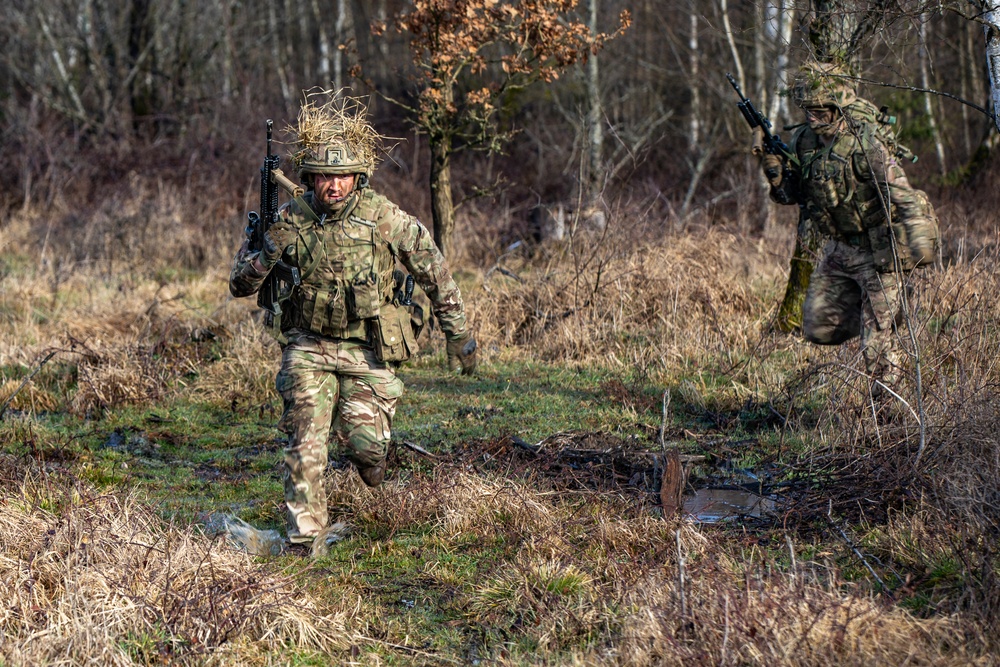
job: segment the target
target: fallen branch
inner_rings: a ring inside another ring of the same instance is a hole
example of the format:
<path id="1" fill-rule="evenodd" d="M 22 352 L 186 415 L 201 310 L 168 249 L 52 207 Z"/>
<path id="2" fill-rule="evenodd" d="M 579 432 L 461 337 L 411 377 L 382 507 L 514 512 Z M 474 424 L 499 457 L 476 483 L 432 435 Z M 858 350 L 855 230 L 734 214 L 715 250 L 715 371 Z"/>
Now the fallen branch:
<path id="1" fill-rule="evenodd" d="M 415 452 L 424 456 L 428 457 L 432 459 L 438 459 L 438 456 L 428 451 L 416 444 L 412 442 L 408 441 L 402 441 L 402 445 Z"/>
<path id="2" fill-rule="evenodd" d="M 832 514 L 832 502 L 831 500 L 827 513 L 827 518 L 831 527 L 836 530 L 847 545 L 852 551 L 861 561 L 866 568 L 875 579 L 881 587 L 884 592 L 889 590 L 885 584 L 865 557 L 854 543 L 850 539 L 842 528 L 833 521 Z"/>

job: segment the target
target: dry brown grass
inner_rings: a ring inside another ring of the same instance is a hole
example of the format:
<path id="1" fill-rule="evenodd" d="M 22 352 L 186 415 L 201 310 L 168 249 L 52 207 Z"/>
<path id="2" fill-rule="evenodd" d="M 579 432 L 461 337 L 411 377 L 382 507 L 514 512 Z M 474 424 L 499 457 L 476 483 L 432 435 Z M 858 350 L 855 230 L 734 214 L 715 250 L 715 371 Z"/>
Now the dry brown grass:
<path id="1" fill-rule="evenodd" d="M 829 562 L 798 561 L 790 570 L 776 567 L 769 557 L 739 555 L 691 524 L 666 522 L 647 515 L 636 515 L 628 503 L 610 496 L 540 493 L 531 481 L 480 476 L 443 463 L 430 477 L 393 482 L 374 492 L 364 489 L 349 470 L 330 474 L 330 505 L 368 529 L 375 527 L 389 536 L 417 525 L 433 525 L 433 537 L 448 552 L 465 544 L 492 544 L 507 555 L 474 584 L 457 580 L 447 567 L 428 567 L 421 577 L 430 585 L 463 586 L 467 600 L 463 606 L 470 621 L 487 628 L 515 617 L 539 652 L 532 654 L 513 653 L 498 664 L 661 665 L 850 665 L 883 664 L 948 665 L 992 664 L 976 624 L 957 615 L 920 619 L 860 587 L 846 582 Z M 580 643 L 593 645 L 591 651 L 579 652 Z"/>
<path id="2" fill-rule="evenodd" d="M 551 360 L 606 360 L 614 365 L 652 364 L 663 370 L 678 363 L 686 365 L 709 358 L 730 357 L 737 351 L 749 349 L 768 325 L 772 304 L 760 298 L 760 292 L 775 293 L 781 287 L 782 269 L 757 243 L 718 229 L 706 228 L 696 235 L 679 235 L 638 243 L 623 229 L 604 235 L 584 234 L 573 243 L 542 250 L 548 257 L 509 258 L 499 265 L 518 273 L 518 279 L 493 270 L 471 302 L 472 317 L 485 344 L 506 348 L 517 346 L 531 349 L 532 355 Z"/>
<path id="3" fill-rule="evenodd" d="M 845 580 L 831 564 L 806 562 L 789 569 L 769 556 L 748 557 L 720 537 L 637 513 L 625 502 L 602 494 L 540 492 L 531 479 L 510 480 L 441 464 L 431 476 L 397 480 L 373 494 L 351 474 L 331 475 L 330 507 L 391 544 L 393 535 L 427 525 L 442 550 L 459 550 L 467 543 L 492 545 L 500 560 L 472 584 L 447 567 L 427 568 L 427 580 L 462 591 L 470 624 L 520 620 L 512 632 L 530 639 L 541 653 L 514 652 L 500 664 L 900 664 L 988 664 L 990 642 L 981 636 L 1000 608 L 995 572 L 1000 449 L 996 385 L 1000 283 L 992 270 L 996 248 L 918 274 L 911 325 L 919 343 L 924 394 L 918 405 L 912 372 L 904 384 L 905 405 L 881 410 L 869 400 L 856 343 L 826 350 L 768 330 L 783 284 L 788 232 L 772 231 L 766 242 L 708 226 L 652 236 L 617 230 L 502 259 L 503 272 L 466 266 L 463 287 L 485 363 L 526 357 L 623 369 L 650 386 L 667 388 L 684 409 L 699 415 L 751 401 L 779 407 L 790 435 L 812 442 L 802 465 L 856 482 L 855 497 L 880 510 L 880 525 L 858 524 L 871 537 L 870 548 L 914 571 L 945 562 L 952 572 L 923 620 Z M 165 527 L 133 497 L 103 495 L 68 484 L 53 490 L 47 479 L 22 469 L 0 494 L 0 558 L 4 599 L 13 601 L 2 614 L 4 659 L 16 664 L 94 659 L 129 665 L 130 651 L 165 651 L 173 659 L 260 664 L 280 644 L 343 652 L 344 641 L 313 624 L 368 636 L 381 619 L 371 600 L 348 612 L 364 591 L 352 578 L 330 583 L 345 606 L 312 600 L 288 580 L 187 530 Z M 0 246 L 7 251 L 0 305 L 0 402 L 51 350 L 58 352 L 10 406 L 25 413 L 70 409 L 82 415 L 126 404 L 146 405 L 182 393 L 219 404 L 272 402 L 278 348 L 254 322 L 252 300 L 231 300 L 226 291 L 229 249 L 215 249 L 217 269 L 178 276 L 164 271 L 186 251 L 147 262 L 93 262 L 112 253 L 115 225 L 87 241 L 87 253 L 56 262 L 58 239 L 38 236 L 39 220 L 27 214 L 0 227 Z M 186 231 L 168 224 L 158 237 L 137 237 L 144 257 Z M 927 437 L 922 465 L 914 470 L 918 430 L 910 410 L 923 407 Z M 5 430 L 6 446 L 32 439 L 29 421 Z M 139 208 L 125 216 L 136 224 L 149 211 Z M 302 603 L 304 618 L 286 610 Z"/>
<path id="4" fill-rule="evenodd" d="M 0 594 L 5 602 L 0 613 L 0 659 L 11 664 L 201 664 L 221 650 L 224 664 L 264 664 L 262 655 L 291 647 L 305 650 L 328 651 L 344 647 L 350 636 L 346 629 L 357 601 L 348 597 L 319 601 L 291 579 L 191 529 L 166 525 L 134 496 L 103 494 L 48 477 L 4 458 L 4 482 L 0 495 Z"/>

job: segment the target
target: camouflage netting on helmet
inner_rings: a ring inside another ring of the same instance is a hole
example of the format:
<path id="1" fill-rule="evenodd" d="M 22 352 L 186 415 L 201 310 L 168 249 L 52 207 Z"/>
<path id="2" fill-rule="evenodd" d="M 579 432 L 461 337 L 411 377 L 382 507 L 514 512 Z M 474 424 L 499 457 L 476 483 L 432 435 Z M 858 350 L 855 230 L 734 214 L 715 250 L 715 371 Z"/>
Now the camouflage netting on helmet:
<path id="1" fill-rule="evenodd" d="M 853 103 L 857 98 L 855 87 L 849 73 L 838 65 L 831 63 L 810 62 L 801 67 L 795 78 L 791 91 L 793 101 L 799 108 L 830 107 L 843 108 Z"/>
<path id="2" fill-rule="evenodd" d="M 296 126 L 288 126 L 287 130 L 295 139 L 295 148 L 290 158 L 301 176 L 310 173 L 372 175 L 380 153 L 384 151 L 383 138 L 367 120 L 367 108 L 361 99 L 340 94 L 332 90 L 312 89 L 304 92 L 304 100 L 299 112 Z"/>

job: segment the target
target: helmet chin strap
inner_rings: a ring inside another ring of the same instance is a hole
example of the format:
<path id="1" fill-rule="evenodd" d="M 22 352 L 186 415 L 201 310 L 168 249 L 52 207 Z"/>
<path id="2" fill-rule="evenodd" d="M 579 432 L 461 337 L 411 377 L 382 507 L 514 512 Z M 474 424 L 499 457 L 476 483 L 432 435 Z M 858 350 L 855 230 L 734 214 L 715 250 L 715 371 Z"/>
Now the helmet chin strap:
<path id="1" fill-rule="evenodd" d="M 369 186 L 369 179 L 368 175 L 360 172 L 357 176 L 354 190 L 360 190 Z"/>

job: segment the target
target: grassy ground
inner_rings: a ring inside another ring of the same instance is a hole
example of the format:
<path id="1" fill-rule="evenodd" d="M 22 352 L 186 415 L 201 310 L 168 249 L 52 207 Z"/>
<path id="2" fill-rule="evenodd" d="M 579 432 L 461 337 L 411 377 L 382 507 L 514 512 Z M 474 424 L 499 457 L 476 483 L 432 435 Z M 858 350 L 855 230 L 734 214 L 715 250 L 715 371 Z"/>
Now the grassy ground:
<path id="1" fill-rule="evenodd" d="M 54 264 L 33 253 L 27 220 L 0 228 L 5 252 L 0 310 L 0 405 L 11 399 L 0 425 L 0 595 L 13 602 L 0 615 L 0 664 L 84 663 L 125 664 L 621 664 L 995 664 L 990 616 L 996 567 L 989 499 L 968 491 L 993 482 L 992 365 L 993 277 L 973 263 L 928 271 L 917 286 L 913 327 L 921 346 L 922 394 L 909 376 L 901 400 L 875 405 L 868 397 L 856 346 L 814 348 L 768 327 L 782 285 L 781 234 L 753 241 L 708 228 L 633 247 L 609 239 L 606 256 L 582 255 L 573 246 L 505 259 L 506 274 L 470 269 L 459 272 L 484 355 L 475 377 L 447 376 L 440 333 L 424 339 L 426 349 L 399 371 L 408 389 L 397 410 L 389 479 L 374 492 L 333 452 L 328 480 L 331 516 L 349 527 L 319 558 L 292 550 L 274 558 L 248 557 L 211 534 L 212 515 L 232 514 L 262 529 L 282 529 L 279 404 L 271 386 L 279 352 L 253 321 L 251 303 L 228 298 L 223 270 L 164 273 L 162 268 Z M 656 459 L 665 448 L 704 458 L 690 468 L 688 491 L 709 483 L 761 481 L 779 504 L 778 516 L 711 526 L 661 512 Z"/>

